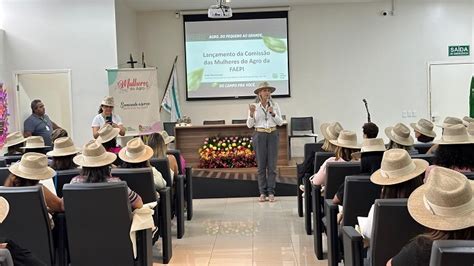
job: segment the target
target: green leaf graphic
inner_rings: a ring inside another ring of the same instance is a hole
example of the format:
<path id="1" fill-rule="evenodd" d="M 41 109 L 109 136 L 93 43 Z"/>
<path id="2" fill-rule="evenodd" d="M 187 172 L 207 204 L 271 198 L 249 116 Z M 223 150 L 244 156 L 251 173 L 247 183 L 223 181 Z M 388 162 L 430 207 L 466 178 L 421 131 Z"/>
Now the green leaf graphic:
<path id="1" fill-rule="evenodd" d="M 191 91 L 195 91 L 199 89 L 203 77 L 204 69 L 205 68 L 199 68 L 189 73 L 187 78 L 188 90 Z"/>
<path id="2" fill-rule="evenodd" d="M 265 45 L 271 50 L 278 53 L 282 53 L 286 52 L 287 48 L 287 47 L 284 41 L 280 40 L 280 39 L 268 36 L 263 36 L 262 38 Z"/>

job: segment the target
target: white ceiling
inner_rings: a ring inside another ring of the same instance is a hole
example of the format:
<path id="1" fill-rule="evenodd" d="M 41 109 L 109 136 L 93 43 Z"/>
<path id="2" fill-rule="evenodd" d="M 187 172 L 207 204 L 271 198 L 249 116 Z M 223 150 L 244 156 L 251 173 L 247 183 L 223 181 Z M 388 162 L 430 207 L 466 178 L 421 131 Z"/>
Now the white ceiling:
<path id="1" fill-rule="evenodd" d="M 176 11 L 177 10 L 198 10 L 207 9 L 210 5 L 217 4 L 216 0 L 125 0 L 128 6 L 138 11 L 147 11 L 170 10 Z M 245 8 L 268 7 L 286 6 L 307 5 L 325 3 L 352 3 L 367 2 L 388 1 L 386 0 L 231 0 L 230 6 L 233 8 Z"/>

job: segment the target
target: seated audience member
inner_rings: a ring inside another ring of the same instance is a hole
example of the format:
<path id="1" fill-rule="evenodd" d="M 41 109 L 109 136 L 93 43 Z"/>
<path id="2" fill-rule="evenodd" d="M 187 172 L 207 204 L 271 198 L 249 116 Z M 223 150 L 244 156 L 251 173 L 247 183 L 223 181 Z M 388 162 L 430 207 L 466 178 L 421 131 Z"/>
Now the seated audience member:
<path id="1" fill-rule="evenodd" d="M 34 186 L 39 184 L 42 185 L 43 193 L 47 207 L 50 212 L 63 212 L 64 210 L 63 201 L 55 195 L 55 191 L 51 191 L 47 186 L 40 184 L 40 180 L 49 180 L 57 174 L 52 168 L 48 167 L 48 158 L 43 154 L 30 152 L 23 155 L 19 163 L 15 163 L 9 167 L 10 175 L 6 180 L 4 186 L 11 187 L 15 187 Z"/>
<path id="2" fill-rule="evenodd" d="M 438 147 L 435 153 L 434 164 L 429 167 L 426 172 L 425 177 L 429 176 L 432 169 L 437 166 L 449 168 L 459 172 L 469 172 L 474 171 L 474 140 L 468 134 L 464 125 L 459 124 L 444 128 L 441 139 L 435 141 Z"/>
<path id="3" fill-rule="evenodd" d="M 427 228 L 429 232 L 416 237 L 411 241 L 396 255 L 392 259 L 388 261 L 387 265 L 399 266 L 410 265 L 429 265 L 431 253 L 432 245 L 435 240 L 474 240 L 474 201 L 473 197 L 474 185 L 474 181 L 470 181 L 462 174 L 456 171 L 449 169 L 440 167 L 436 167 L 430 174 L 428 182 L 416 189 L 410 196 L 408 200 L 408 211 L 415 221 Z"/>
<path id="4" fill-rule="evenodd" d="M 160 190 L 166 187 L 166 182 L 163 178 L 160 172 L 150 165 L 149 159 L 153 156 L 153 150 L 148 146 L 144 144 L 141 138 L 133 138 L 132 140 L 128 141 L 126 146 L 119 153 L 119 158 L 123 161 L 122 168 L 146 168 L 151 167 L 153 172 L 154 182 L 156 190 Z"/>
<path id="5" fill-rule="evenodd" d="M 442 132 L 444 132 L 444 129 L 449 126 L 457 125 L 461 124 L 464 125 L 462 120 L 458 118 L 454 117 L 447 117 L 443 120 L 443 124 L 437 126 L 442 128 Z M 427 154 L 435 154 L 436 151 L 438 147 L 438 144 L 434 144 L 426 153 Z"/>
<path id="6" fill-rule="evenodd" d="M 105 148 L 107 152 L 109 152 L 113 153 L 117 155 L 120 152 L 121 148 L 117 143 L 117 139 L 116 139 L 119 134 L 120 129 L 116 128 L 113 128 L 111 125 L 107 124 L 99 130 L 98 133 L 99 134 L 96 140 L 100 145 L 101 143 L 104 148 Z M 121 165 L 121 160 L 117 157 L 116 161 L 113 164 L 117 166 Z"/>
<path id="7" fill-rule="evenodd" d="M 421 143 L 431 143 L 434 139 L 436 136 L 436 134 L 433 129 L 434 128 L 434 124 L 428 120 L 424 119 L 420 119 L 417 123 L 411 123 L 410 125 L 414 130 L 417 141 Z"/>
<path id="8" fill-rule="evenodd" d="M 51 168 L 57 171 L 59 170 L 63 170 L 74 169 L 78 167 L 73 161 L 73 157 L 79 153 L 79 149 L 75 147 L 73 141 L 68 137 L 57 138 L 54 142 L 54 146 L 53 150 L 47 153 L 48 156 L 52 157 Z"/>
<path id="9" fill-rule="evenodd" d="M 21 132 L 12 132 L 7 135 L 6 140 L 4 147 L 7 148 L 7 153 L 4 154 L 4 156 L 22 155 L 23 154 L 23 150 L 21 148 L 26 140 Z"/>
<path id="10" fill-rule="evenodd" d="M 321 124 L 320 129 L 321 133 L 324 138 L 323 142 L 322 149 L 327 152 L 334 152 L 335 146 L 328 141 L 331 140 L 336 140 L 340 133 L 343 129 L 339 122 L 333 123 L 325 123 Z M 307 174 L 313 174 L 314 169 L 314 165 L 315 155 L 313 152 L 309 157 L 305 159 L 302 166 L 299 170 L 298 177 L 303 178 Z M 304 191 L 304 184 L 299 188 Z"/>
<path id="11" fill-rule="evenodd" d="M 370 122 L 366 123 L 365 123 L 362 128 L 363 130 L 363 138 L 369 138 L 367 139 L 375 138 L 377 137 L 379 130 L 378 126 L 374 123 Z"/>
<path id="12" fill-rule="evenodd" d="M 419 154 L 417 150 L 413 148 L 414 141 L 410 133 L 410 129 L 405 125 L 401 123 L 397 123 L 395 126 L 386 128 L 385 131 L 386 136 L 390 139 L 387 149 L 389 150 L 394 148 L 403 149 L 407 150 L 410 155 Z"/>
<path id="13" fill-rule="evenodd" d="M 40 136 L 31 136 L 26 138 L 26 142 L 25 145 L 20 149 L 23 149 L 25 153 L 32 152 L 40 153 L 45 154 L 50 147 L 51 146 L 46 146 L 42 137 Z"/>
<path id="14" fill-rule="evenodd" d="M 12 240 L 6 238 L 0 237 L 0 250 L 4 250 L 4 249 L 8 250 L 11 256 L 12 261 L 7 260 L 5 261 L 6 265 L 23 265 L 46 266 L 46 264 L 39 259 L 30 251 L 20 246 Z M 8 201 L 4 197 L 0 197 L 0 217 L 4 217 L 0 221 L 0 225 L 8 215 L 10 208 Z"/>
<path id="15" fill-rule="evenodd" d="M 381 168 L 371 175 L 370 180 L 374 183 L 382 186 L 380 198 L 383 199 L 408 198 L 413 191 L 418 187 L 423 184 L 423 174 L 430 163 L 421 159 L 412 159 L 406 150 L 400 149 L 392 149 L 385 152 L 381 164 Z M 366 224 L 360 225 L 362 233 L 367 239 L 371 238 L 373 223 L 374 209 L 374 205 L 372 205 L 365 223 Z"/>
<path id="16" fill-rule="evenodd" d="M 113 153 L 107 152 L 103 146 L 95 141 L 91 141 L 85 145 L 82 150 L 82 154 L 76 155 L 73 159 L 74 163 L 82 167 L 80 175 L 75 177 L 71 180 L 71 183 L 91 183 L 114 182 L 122 181 L 119 178 L 111 176 L 111 164 L 115 161 L 117 156 Z M 132 209 L 141 208 L 143 205 L 142 198 L 128 187 L 128 196 Z"/>
<path id="17" fill-rule="evenodd" d="M 50 119 L 48 115 L 45 114 L 45 107 L 41 100 L 37 99 L 31 102 L 31 107 L 32 113 L 24 122 L 24 137 L 35 136 L 41 136 L 45 144 L 50 147 L 52 144 L 51 135 L 51 131 L 60 127 Z"/>
<path id="18" fill-rule="evenodd" d="M 380 138 L 367 138 L 363 140 L 361 151 L 361 174 L 366 174 L 370 175 L 379 169 L 381 164 L 382 159 L 385 149 L 384 141 Z M 344 191 L 344 182 L 338 190 L 336 194 L 333 199 L 333 203 L 342 205 L 343 201 Z"/>
<path id="19" fill-rule="evenodd" d="M 68 134 L 66 130 L 62 128 L 58 128 L 54 130 L 53 131 L 51 134 L 51 138 L 53 145 L 54 143 L 54 141 L 59 138 L 64 137 L 68 137 Z"/>
<path id="20" fill-rule="evenodd" d="M 174 138 L 169 136 L 162 131 L 162 132 L 158 133 L 154 133 L 149 136 L 147 145 L 151 147 L 153 150 L 153 157 L 161 159 L 166 158 L 168 159 L 170 168 L 170 174 L 173 179 L 175 175 L 178 175 L 178 167 L 176 159 L 173 155 L 168 155 L 167 152 L 167 144 L 171 142 Z"/>
<path id="21" fill-rule="evenodd" d="M 327 177 L 327 162 L 346 162 L 352 160 L 352 154 L 356 152 L 360 151 L 360 144 L 357 143 L 357 136 L 354 131 L 342 130 L 336 140 L 330 140 L 330 143 L 336 146 L 335 157 L 331 157 L 326 160 L 322 165 L 318 172 L 310 178 L 313 184 L 318 185 L 324 185 L 326 181 Z"/>
<path id="22" fill-rule="evenodd" d="M 119 129 L 118 133 L 122 136 L 126 135 L 125 134 L 125 128 L 122 123 L 120 116 L 112 113 L 114 106 L 114 97 L 108 96 L 103 99 L 99 108 L 98 115 L 95 116 L 92 123 L 92 130 L 94 139 L 98 138 L 100 134 L 99 135 L 99 130 L 107 124 L 114 128 Z"/>

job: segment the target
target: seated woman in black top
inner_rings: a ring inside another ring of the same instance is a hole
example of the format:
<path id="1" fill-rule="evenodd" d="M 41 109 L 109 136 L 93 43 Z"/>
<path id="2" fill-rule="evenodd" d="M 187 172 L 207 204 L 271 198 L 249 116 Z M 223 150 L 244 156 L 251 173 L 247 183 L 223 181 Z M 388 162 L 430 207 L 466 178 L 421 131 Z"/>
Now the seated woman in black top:
<path id="1" fill-rule="evenodd" d="M 460 240 L 474 240 L 474 202 L 473 198 L 474 182 L 469 180 L 463 174 L 447 168 L 437 167 L 431 171 L 427 183 L 416 189 L 410 196 L 408 200 L 408 210 L 413 219 L 430 230 L 429 233 L 423 234 L 418 236 L 404 247 L 397 255 L 387 262 L 387 265 L 392 265 L 396 266 L 401 265 L 429 265 L 431 250 L 433 241 L 438 240 L 447 240 L 451 239 Z"/>

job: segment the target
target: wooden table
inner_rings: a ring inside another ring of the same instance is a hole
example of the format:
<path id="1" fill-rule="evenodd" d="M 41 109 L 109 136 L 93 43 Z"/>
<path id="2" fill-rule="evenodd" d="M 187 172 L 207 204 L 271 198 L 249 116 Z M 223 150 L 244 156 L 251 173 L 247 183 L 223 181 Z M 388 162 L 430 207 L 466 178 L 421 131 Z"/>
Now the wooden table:
<path id="1" fill-rule="evenodd" d="M 246 124 L 232 124 L 230 125 L 206 125 L 175 127 L 175 137 L 176 149 L 179 149 L 186 161 L 186 163 L 196 168 L 199 164 L 199 158 L 198 149 L 204 144 L 204 140 L 206 137 L 221 136 L 225 137 L 234 136 L 252 136 L 256 130 L 247 127 Z M 288 141 L 287 124 L 277 127 L 279 134 L 278 166 L 288 166 Z"/>

